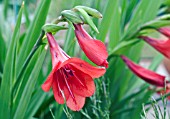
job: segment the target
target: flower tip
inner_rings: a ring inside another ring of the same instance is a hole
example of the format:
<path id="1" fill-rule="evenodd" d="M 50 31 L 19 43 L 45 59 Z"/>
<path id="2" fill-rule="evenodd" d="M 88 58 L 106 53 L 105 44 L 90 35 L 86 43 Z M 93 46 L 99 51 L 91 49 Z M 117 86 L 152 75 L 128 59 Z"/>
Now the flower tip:
<path id="1" fill-rule="evenodd" d="M 162 28 L 157 29 L 157 31 L 168 37 L 170 37 L 170 28 L 166 27 L 162 27 Z"/>
<path id="2" fill-rule="evenodd" d="M 41 87 L 44 92 L 48 92 L 50 90 L 48 86 L 47 88 L 47 86 L 43 84 Z"/>
<path id="3" fill-rule="evenodd" d="M 101 66 L 105 66 L 103 67 L 108 68 L 108 64 L 107 60 L 104 60 L 104 61 Z"/>

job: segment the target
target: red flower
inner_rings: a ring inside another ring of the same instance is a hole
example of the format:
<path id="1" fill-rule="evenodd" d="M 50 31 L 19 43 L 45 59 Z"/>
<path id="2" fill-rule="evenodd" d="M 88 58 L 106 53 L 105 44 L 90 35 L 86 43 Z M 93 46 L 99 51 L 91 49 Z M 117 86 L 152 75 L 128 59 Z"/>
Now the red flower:
<path id="1" fill-rule="evenodd" d="M 159 28 L 158 31 L 164 35 L 168 37 L 170 37 L 170 28 L 166 27 L 161 27 L 163 28 Z"/>
<path id="2" fill-rule="evenodd" d="M 82 108 L 85 102 L 85 98 L 90 96 L 94 94 L 95 90 L 95 85 L 93 79 L 93 78 L 97 78 L 101 76 L 105 73 L 105 68 L 100 68 L 94 67 L 82 60 L 77 58 L 70 58 L 59 46 L 55 40 L 51 33 L 46 33 L 47 37 L 50 47 L 50 53 L 51 51 L 53 69 L 49 75 L 47 79 L 42 86 L 42 88 L 45 92 L 49 91 L 51 87 L 52 87 L 55 99 L 59 104 L 64 104 L 64 98 L 66 101 L 67 106 L 72 110 L 77 111 L 78 111 Z"/>
<path id="3" fill-rule="evenodd" d="M 104 44 L 104 43 L 99 40 L 94 39 L 85 31 L 81 25 L 82 24 L 74 24 L 75 30 L 75 34 L 77 38 L 79 44 L 81 48 L 89 59 L 94 63 L 100 66 L 103 66 L 108 67 L 108 63 L 106 59 L 107 59 L 108 55 L 107 50 Z"/>
<path id="4" fill-rule="evenodd" d="M 136 75 L 145 81 L 153 85 L 159 86 L 160 87 L 164 87 L 165 85 L 165 76 L 160 75 L 154 72 L 144 68 L 136 64 L 126 57 L 125 56 L 121 56 L 122 59 L 131 71 Z"/>
<path id="5" fill-rule="evenodd" d="M 145 36 L 141 36 L 138 38 L 141 38 L 154 48 L 165 56 L 170 59 L 170 40 L 159 40 Z"/>

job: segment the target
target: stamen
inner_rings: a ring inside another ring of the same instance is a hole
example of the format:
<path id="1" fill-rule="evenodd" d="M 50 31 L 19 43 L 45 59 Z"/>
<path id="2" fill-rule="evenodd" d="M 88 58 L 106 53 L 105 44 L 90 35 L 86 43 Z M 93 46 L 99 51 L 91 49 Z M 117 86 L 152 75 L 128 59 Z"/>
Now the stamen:
<path id="1" fill-rule="evenodd" d="M 59 96 L 62 96 L 61 91 L 62 93 L 62 90 L 59 83 L 58 78 L 58 76 L 56 79 L 58 88 L 59 90 Z M 55 73 L 55 75 L 56 75 L 56 74 Z"/>
<path id="2" fill-rule="evenodd" d="M 75 97 L 70 88 L 69 84 L 67 80 L 67 77 L 65 75 L 64 70 L 63 68 L 63 72 L 61 69 L 62 74 L 64 78 L 64 80 L 68 89 L 69 92 L 72 98 L 75 103 L 76 105 L 77 103 L 75 99 Z"/>
<path id="3" fill-rule="evenodd" d="M 77 80 L 83 87 L 87 89 L 87 86 L 83 84 L 83 83 L 77 76 L 73 71 L 74 76 Z"/>

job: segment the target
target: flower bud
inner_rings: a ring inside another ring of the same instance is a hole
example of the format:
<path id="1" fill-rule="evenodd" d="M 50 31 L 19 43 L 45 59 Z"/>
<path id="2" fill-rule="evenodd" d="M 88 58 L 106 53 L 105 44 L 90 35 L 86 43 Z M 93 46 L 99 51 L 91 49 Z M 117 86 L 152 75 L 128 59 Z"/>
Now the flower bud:
<path id="1" fill-rule="evenodd" d="M 73 23 L 83 23 L 83 22 L 77 13 L 73 11 L 69 10 L 65 10 L 60 13 L 67 19 Z"/>
<path id="2" fill-rule="evenodd" d="M 58 32 L 59 30 L 63 30 L 67 29 L 67 27 L 61 26 L 59 26 L 55 24 L 45 24 L 42 28 L 45 32 L 49 32 L 54 33 Z"/>
<path id="3" fill-rule="evenodd" d="M 81 8 L 87 12 L 87 13 L 93 17 L 98 18 L 102 18 L 102 14 L 98 11 L 95 9 L 85 6 L 76 6 L 75 9 L 80 8 Z"/>
<path id="4" fill-rule="evenodd" d="M 136 75 L 145 81 L 151 84 L 156 86 L 163 87 L 165 86 L 165 76 L 160 75 L 150 70 L 144 68 L 139 65 L 136 64 L 126 57 L 125 56 L 121 56 L 122 59 L 131 71 Z"/>
<path id="5" fill-rule="evenodd" d="M 165 56 L 170 59 L 170 40 L 159 40 L 145 36 L 139 36 L 141 37 L 138 37 L 142 39 L 154 48 L 158 51 Z"/>

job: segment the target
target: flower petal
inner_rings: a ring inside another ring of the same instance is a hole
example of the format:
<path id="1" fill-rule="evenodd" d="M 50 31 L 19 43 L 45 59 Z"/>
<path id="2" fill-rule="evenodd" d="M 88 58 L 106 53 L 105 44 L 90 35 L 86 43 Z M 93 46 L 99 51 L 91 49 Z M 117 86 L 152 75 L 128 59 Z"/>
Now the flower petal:
<path id="1" fill-rule="evenodd" d="M 75 29 L 78 31 L 80 31 L 83 36 L 88 39 L 93 39 L 84 29 L 81 24 L 74 24 Z"/>
<path id="2" fill-rule="evenodd" d="M 50 51 L 52 59 L 52 63 L 53 67 L 59 63 L 59 62 L 63 62 L 69 58 L 70 58 L 60 47 L 56 41 L 54 37 L 51 33 L 48 33 L 46 34 L 50 48 Z"/>
<path id="3" fill-rule="evenodd" d="M 61 92 L 61 90 L 60 86 L 61 88 L 60 83 L 58 78 L 54 80 L 53 83 L 53 87 L 52 85 L 53 91 L 53 93 L 56 101 L 60 104 L 64 104 L 64 99 Z"/>
<path id="4" fill-rule="evenodd" d="M 95 85 L 93 80 L 92 77 L 87 74 L 86 74 L 78 69 L 72 66 L 71 69 L 74 71 L 73 76 L 74 74 L 73 78 L 70 79 L 71 82 L 72 80 L 72 86 L 74 93 L 83 97 L 89 97 L 93 95 L 95 91 Z"/>
<path id="5" fill-rule="evenodd" d="M 50 74 L 46 80 L 42 85 L 41 88 L 42 86 L 43 91 L 48 92 L 50 89 L 52 85 L 53 81 L 53 73 L 50 73 Z"/>
<path id="6" fill-rule="evenodd" d="M 165 76 L 160 75 L 150 70 L 144 68 L 134 63 L 126 57 L 125 56 L 121 56 L 122 59 L 126 64 L 132 72 L 145 81 L 149 83 L 157 86 L 164 87 L 165 85 Z"/>
<path id="7" fill-rule="evenodd" d="M 159 40 L 145 36 L 141 36 L 138 38 L 141 38 L 154 48 L 158 51 L 165 56 L 170 59 L 170 40 Z"/>
<path id="8" fill-rule="evenodd" d="M 81 110 L 85 103 L 85 97 L 80 96 L 75 94 L 74 96 L 75 96 L 76 103 L 70 95 L 68 99 L 66 102 L 67 106 L 72 110 L 74 111 L 78 111 Z"/>
<path id="9" fill-rule="evenodd" d="M 91 36 L 89 36 L 87 32 L 82 28 L 81 24 L 76 24 L 78 25 L 74 25 L 76 29 L 75 30 L 75 34 L 77 38 L 79 44 L 81 48 L 86 55 L 91 61 L 100 66 L 103 66 L 108 67 L 108 63 L 106 59 L 107 59 L 108 55 L 106 47 L 103 42 L 99 41 L 101 40 L 92 39 Z"/>
<path id="10" fill-rule="evenodd" d="M 46 81 L 41 85 L 43 86 L 41 86 L 44 91 L 47 92 L 49 91 L 52 85 L 53 81 L 53 74 L 59 69 L 61 62 L 59 62 L 54 68 L 47 78 Z"/>
<path id="11" fill-rule="evenodd" d="M 103 67 L 100 68 L 96 67 L 93 66 L 82 60 L 78 58 L 71 58 L 67 60 L 61 65 L 64 66 L 65 64 L 69 64 L 75 67 L 85 73 L 89 75 L 93 78 L 98 78 L 103 75 L 104 75 L 104 74 L 106 71 L 107 70 Z"/>

